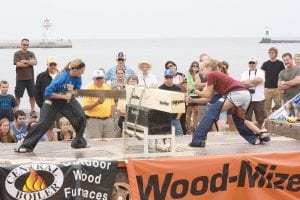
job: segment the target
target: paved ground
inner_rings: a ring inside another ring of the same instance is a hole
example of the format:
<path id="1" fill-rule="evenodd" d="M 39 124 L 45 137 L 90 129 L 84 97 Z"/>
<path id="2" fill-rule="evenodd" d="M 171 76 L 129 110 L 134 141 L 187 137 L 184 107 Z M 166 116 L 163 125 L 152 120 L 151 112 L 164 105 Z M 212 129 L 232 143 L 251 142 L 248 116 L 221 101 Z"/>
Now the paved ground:
<path id="1" fill-rule="evenodd" d="M 242 137 L 235 133 L 210 133 L 208 137 L 207 146 L 204 148 L 192 148 L 187 145 L 191 140 L 191 135 L 176 137 L 176 153 L 151 153 L 148 155 L 143 154 L 143 140 L 141 141 L 134 138 L 129 139 L 130 150 L 124 150 L 123 139 L 97 140 L 89 140 L 88 142 L 89 148 L 75 150 L 70 147 L 70 142 L 40 142 L 32 153 L 15 153 L 13 150 L 15 144 L 0 144 L 0 165 L 6 165 L 30 162 L 54 162 L 56 163 L 70 160 L 81 159 L 94 159 L 111 160 L 115 159 L 119 160 L 123 160 L 129 157 L 136 158 L 148 158 L 162 156 L 172 156 L 176 157 L 181 156 L 208 156 L 227 154 L 275 152 L 294 151 L 300 151 L 300 140 L 297 140 L 281 136 L 272 135 L 272 140 L 268 144 L 260 145 L 252 145 L 247 143 Z"/>

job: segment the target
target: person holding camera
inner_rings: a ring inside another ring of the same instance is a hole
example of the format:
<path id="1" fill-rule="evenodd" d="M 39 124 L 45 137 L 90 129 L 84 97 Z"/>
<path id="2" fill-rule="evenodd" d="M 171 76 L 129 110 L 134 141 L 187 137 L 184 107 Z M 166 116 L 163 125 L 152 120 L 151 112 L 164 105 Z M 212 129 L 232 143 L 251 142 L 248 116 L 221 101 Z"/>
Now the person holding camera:
<path id="1" fill-rule="evenodd" d="M 266 117 L 264 106 L 265 99 L 264 92 L 264 87 L 265 75 L 263 70 L 259 69 L 256 68 L 258 62 L 255 58 L 251 58 L 248 60 L 248 64 L 249 70 L 243 72 L 241 78 L 241 83 L 242 83 L 244 87 L 248 88 L 251 94 L 252 99 L 248 110 L 246 114 L 246 119 L 250 121 L 252 121 L 252 116 L 254 111 L 256 122 L 257 120 L 258 126 L 261 130 L 263 128 L 264 120 Z"/>

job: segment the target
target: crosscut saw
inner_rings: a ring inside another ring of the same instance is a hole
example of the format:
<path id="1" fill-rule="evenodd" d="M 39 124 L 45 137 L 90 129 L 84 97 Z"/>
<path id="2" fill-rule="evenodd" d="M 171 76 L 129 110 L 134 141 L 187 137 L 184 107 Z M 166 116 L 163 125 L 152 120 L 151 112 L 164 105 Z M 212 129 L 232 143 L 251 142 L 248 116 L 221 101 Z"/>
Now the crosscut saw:
<path id="1" fill-rule="evenodd" d="M 101 90 L 83 89 L 78 89 L 80 90 L 74 90 L 69 92 L 76 97 L 90 97 L 107 98 L 126 98 L 126 91 L 125 89 L 117 90 Z"/>

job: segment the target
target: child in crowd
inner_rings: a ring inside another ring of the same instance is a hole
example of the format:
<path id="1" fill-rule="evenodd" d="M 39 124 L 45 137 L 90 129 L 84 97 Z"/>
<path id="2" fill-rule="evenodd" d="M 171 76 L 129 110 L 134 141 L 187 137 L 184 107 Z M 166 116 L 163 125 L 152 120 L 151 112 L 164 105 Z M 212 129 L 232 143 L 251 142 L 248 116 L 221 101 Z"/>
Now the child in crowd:
<path id="1" fill-rule="evenodd" d="M 4 143 L 13 143 L 17 141 L 16 138 L 15 136 L 14 138 L 10 130 L 10 123 L 8 119 L 6 118 L 2 118 L 0 121 L 0 144 L 1 142 Z"/>
<path id="2" fill-rule="evenodd" d="M 111 89 L 124 89 L 125 85 L 125 70 L 122 68 L 117 68 L 115 72 L 116 74 L 117 80 L 113 80 L 110 85 L 111 87 Z"/>
<path id="3" fill-rule="evenodd" d="M 118 126 L 121 130 L 121 134 L 123 130 L 123 123 L 125 119 L 127 111 L 126 113 L 126 99 L 120 99 L 118 102 L 117 107 L 117 111 L 118 111 L 120 116 L 118 122 Z M 127 79 L 127 85 L 138 85 L 139 81 L 138 82 L 138 77 L 135 75 L 130 75 Z"/>
<path id="4" fill-rule="evenodd" d="M 57 137 L 59 141 L 66 140 L 72 140 L 73 138 L 73 131 L 71 125 L 69 121 L 66 117 L 62 117 L 59 121 L 59 125 L 60 131 L 57 132 Z"/>
<path id="5" fill-rule="evenodd" d="M 17 104 L 14 96 L 10 94 L 8 94 L 9 85 L 7 81 L 3 80 L 0 83 L 0 119 L 5 118 L 10 119 L 8 120 L 13 121 L 14 119 L 14 113 L 17 109 Z"/>

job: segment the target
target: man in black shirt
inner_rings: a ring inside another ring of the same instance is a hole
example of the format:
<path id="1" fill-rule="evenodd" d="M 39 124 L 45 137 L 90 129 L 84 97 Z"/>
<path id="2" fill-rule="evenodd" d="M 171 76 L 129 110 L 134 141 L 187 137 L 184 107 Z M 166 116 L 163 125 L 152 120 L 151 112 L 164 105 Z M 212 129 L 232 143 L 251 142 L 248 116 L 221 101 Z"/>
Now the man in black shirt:
<path id="1" fill-rule="evenodd" d="M 47 67 L 46 71 L 40 73 L 37 77 L 35 87 L 35 100 L 39 108 L 41 108 L 43 103 L 44 103 L 45 97 L 44 98 L 45 89 L 57 75 L 58 74 L 57 65 L 57 61 L 55 57 L 48 57 L 47 60 Z"/>
<path id="2" fill-rule="evenodd" d="M 265 108 L 267 115 L 271 114 L 271 112 L 281 107 L 282 103 L 281 102 L 281 94 L 278 88 L 278 76 L 281 71 L 285 69 L 283 62 L 277 59 L 278 51 L 275 47 L 271 47 L 268 52 L 270 58 L 271 59 L 265 62 L 264 62 L 261 68 L 265 73 Z M 271 111 L 272 101 L 273 99 L 275 105 Z"/>
<path id="3" fill-rule="evenodd" d="M 158 88 L 160 89 L 172 91 L 181 92 L 181 90 L 177 85 L 173 84 L 173 78 L 174 74 L 172 70 L 171 69 L 167 69 L 165 72 L 164 77 L 165 79 L 164 84 L 163 84 Z M 177 113 L 179 114 L 172 114 L 171 119 L 171 123 L 175 128 L 175 134 L 178 135 L 183 135 L 183 131 L 180 122 L 181 113 Z"/>
<path id="4" fill-rule="evenodd" d="M 47 67 L 46 71 L 40 73 L 37 77 L 35 87 L 35 100 L 39 108 L 41 109 L 43 104 L 45 100 L 45 89 L 58 74 L 57 66 L 58 62 L 56 58 L 54 57 L 48 57 L 47 60 Z M 49 129 L 46 134 L 48 138 L 49 142 L 50 141 L 56 140 L 56 137 L 54 135 L 53 128 L 55 127 L 55 123 L 53 123 L 51 127 Z M 58 114 L 57 117 L 56 122 L 58 126 L 58 124 L 59 118 L 63 116 L 60 114 Z"/>

